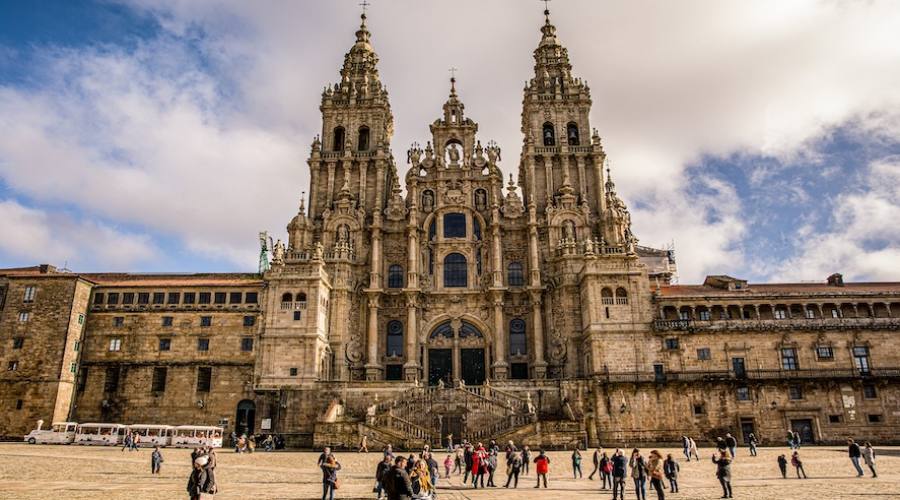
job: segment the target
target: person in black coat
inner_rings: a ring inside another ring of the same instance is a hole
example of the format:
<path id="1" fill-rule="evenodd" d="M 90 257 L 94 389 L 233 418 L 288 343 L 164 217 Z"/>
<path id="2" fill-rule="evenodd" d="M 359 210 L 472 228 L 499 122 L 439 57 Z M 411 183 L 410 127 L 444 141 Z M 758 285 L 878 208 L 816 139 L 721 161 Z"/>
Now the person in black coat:
<path id="1" fill-rule="evenodd" d="M 612 463 L 612 469 L 613 499 L 619 498 L 624 500 L 625 480 L 627 473 L 627 467 L 628 461 L 621 449 L 617 449 L 611 459 Z"/>
<path id="2" fill-rule="evenodd" d="M 712 462 L 717 465 L 716 475 L 723 489 L 723 496 L 720 498 L 733 498 L 732 494 L 731 475 L 731 466 L 732 460 L 725 451 L 721 451 L 718 458 L 714 454 L 712 457 Z"/>
<path id="3" fill-rule="evenodd" d="M 395 463 L 387 475 L 384 485 L 388 500 L 411 500 L 414 493 L 409 475 L 406 471 L 407 458 L 400 456 L 396 458 Z"/>
<path id="4" fill-rule="evenodd" d="M 385 455 L 382 460 L 377 464 L 375 476 L 376 482 L 373 492 L 377 493 L 377 498 L 380 499 L 385 488 L 384 481 L 391 468 L 391 460 L 389 456 Z"/>

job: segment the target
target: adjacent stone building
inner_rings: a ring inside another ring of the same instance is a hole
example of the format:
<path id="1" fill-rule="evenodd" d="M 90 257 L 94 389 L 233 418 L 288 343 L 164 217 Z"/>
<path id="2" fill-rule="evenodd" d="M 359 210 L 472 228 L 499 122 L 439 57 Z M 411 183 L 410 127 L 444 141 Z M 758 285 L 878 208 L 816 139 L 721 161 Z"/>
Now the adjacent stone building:
<path id="1" fill-rule="evenodd" d="M 550 446 L 676 440 L 682 435 L 707 436 L 730 431 L 744 438 L 752 431 L 764 441 L 779 442 L 788 428 L 798 430 L 806 441 L 837 441 L 850 434 L 882 441 L 896 439 L 900 425 L 900 355 L 893 349 L 900 326 L 900 283 L 844 283 L 837 273 L 821 284 L 755 284 L 726 276 L 709 276 L 701 286 L 676 285 L 673 251 L 638 246 L 625 203 L 617 194 L 598 132 L 590 127 L 591 95 L 587 83 L 577 78 L 547 12 L 534 58 L 534 72 L 524 90 L 518 178 L 503 179 L 500 146 L 478 135 L 478 125 L 465 110 L 455 78 L 423 145 L 412 144 L 401 173 L 390 150 L 393 120 L 387 91 L 381 83 L 365 17 L 336 82 L 321 95 L 322 131 L 311 145 L 309 200 L 288 223 L 286 241 L 272 244 L 269 267 L 260 274 L 77 274 L 46 267 L 0 270 L 0 355 L 7 369 L 0 378 L 0 435 L 22 435 L 37 419 L 223 425 L 230 432 L 281 432 L 292 445 L 351 445 L 366 434 L 372 443 L 419 444 L 455 437 L 509 439 Z"/>

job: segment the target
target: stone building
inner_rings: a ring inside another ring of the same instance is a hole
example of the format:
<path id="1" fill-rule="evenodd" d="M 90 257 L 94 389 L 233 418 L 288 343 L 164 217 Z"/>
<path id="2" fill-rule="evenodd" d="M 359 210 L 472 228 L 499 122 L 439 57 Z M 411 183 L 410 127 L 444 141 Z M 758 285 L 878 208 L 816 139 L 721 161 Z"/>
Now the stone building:
<path id="1" fill-rule="evenodd" d="M 591 95 L 587 83 L 577 77 L 547 13 L 523 98 L 521 150 L 517 178 L 503 179 L 500 145 L 478 135 L 478 125 L 465 110 L 455 78 L 426 138 L 410 147 L 401 173 L 390 150 L 393 120 L 387 91 L 381 82 L 365 16 L 335 84 L 327 86 L 321 96 L 322 130 L 311 145 L 309 200 L 288 223 L 286 241 L 271 245 L 271 265 L 260 274 L 76 274 L 47 267 L 1 270 L 0 356 L 7 369 L 0 378 L 0 435 L 21 435 L 37 420 L 117 421 L 125 423 L 219 424 L 237 432 L 279 432 L 295 445 L 351 445 L 366 434 L 373 443 L 418 444 L 442 441 L 446 436 L 509 439 L 545 445 L 677 440 L 680 435 L 709 436 L 728 431 L 779 443 L 787 428 L 797 429 L 807 441 L 837 441 L 849 434 L 894 441 L 900 428 L 900 356 L 890 347 L 900 327 L 900 283 L 844 283 L 837 273 L 821 284 L 756 284 L 725 276 L 711 276 L 698 286 L 674 285 L 675 263 L 672 251 L 638 246 L 625 202 L 617 194 L 598 132 L 590 127 Z"/>

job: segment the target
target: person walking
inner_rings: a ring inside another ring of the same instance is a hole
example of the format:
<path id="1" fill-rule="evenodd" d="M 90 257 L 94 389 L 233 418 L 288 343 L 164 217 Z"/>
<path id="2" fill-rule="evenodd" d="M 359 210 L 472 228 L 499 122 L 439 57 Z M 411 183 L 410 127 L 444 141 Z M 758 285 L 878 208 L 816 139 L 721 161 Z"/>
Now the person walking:
<path id="1" fill-rule="evenodd" d="M 367 435 L 363 435 L 361 439 L 360 445 L 358 451 L 359 452 L 369 453 L 368 452 L 368 447 L 367 445 L 368 437 Z"/>
<path id="2" fill-rule="evenodd" d="M 606 491 L 607 487 L 612 488 L 612 478 L 611 474 L 612 470 L 612 464 L 606 452 L 603 452 L 599 460 L 599 465 L 600 475 L 602 483 L 601 489 Z"/>
<path id="3" fill-rule="evenodd" d="M 322 500 L 333 500 L 334 496 L 334 490 L 338 488 L 338 479 L 337 472 L 341 469 L 341 465 L 338 463 L 333 455 L 329 455 L 326 459 L 324 463 L 320 466 L 323 473 L 322 484 L 323 482 L 323 489 Z"/>
<path id="4" fill-rule="evenodd" d="M 513 452 L 507 462 L 507 470 L 508 478 L 504 487 L 509 489 L 510 482 L 513 481 L 513 488 L 517 488 L 519 475 L 522 467 L 522 461 L 520 453 L 516 452 Z"/>
<path id="5" fill-rule="evenodd" d="M 324 464 L 326 463 L 328 456 L 332 456 L 332 452 L 330 447 L 325 447 L 322 452 L 318 458 L 317 462 L 317 466 L 320 467 Z"/>
<path id="6" fill-rule="evenodd" d="M 538 456 L 534 460 L 536 468 L 537 480 L 537 485 L 534 487 L 539 489 L 542 478 L 543 479 L 544 487 L 547 488 L 547 476 L 549 473 L 549 467 L 550 459 L 545 453 L 543 449 L 541 449 Z"/>
<path id="7" fill-rule="evenodd" d="M 720 498 L 733 498 L 731 479 L 731 465 L 732 461 L 725 451 L 719 453 L 719 456 L 713 455 L 712 460 L 717 467 L 716 475 L 723 489 L 723 496 Z"/>
<path id="8" fill-rule="evenodd" d="M 383 459 L 377 464 L 375 475 L 375 486 L 373 490 L 377 495 L 377 499 L 381 499 L 384 488 L 383 484 L 391 468 L 391 459 L 387 456 L 383 456 Z"/>
<path id="9" fill-rule="evenodd" d="M 122 451 L 124 452 L 127 448 L 130 452 L 132 448 L 132 433 L 127 431 L 124 435 L 123 442 L 123 447 L 121 451 Z"/>
<path id="10" fill-rule="evenodd" d="M 731 433 L 726 433 L 725 440 L 725 444 L 727 448 L 730 453 L 732 458 L 735 458 L 736 456 L 737 441 Z"/>
<path id="11" fill-rule="evenodd" d="M 161 469 L 161 465 L 164 461 L 159 446 L 155 446 L 153 451 L 151 455 L 151 474 L 155 475 L 159 474 Z"/>
<path id="12" fill-rule="evenodd" d="M 583 478 L 581 466 L 582 457 L 578 446 L 577 445 L 571 456 L 573 472 L 574 479 Z"/>
<path id="13" fill-rule="evenodd" d="M 792 430 L 788 428 L 786 437 L 788 446 L 792 451 L 795 449 L 794 434 Z"/>
<path id="14" fill-rule="evenodd" d="M 791 462 L 792 466 L 794 466 L 796 471 L 797 477 L 799 480 L 801 477 L 801 472 L 805 480 L 807 478 L 802 462 L 799 456 L 799 451 L 794 451 L 792 455 Z"/>
<path id="15" fill-rule="evenodd" d="M 208 464 L 209 456 L 203 455 L 196 458 L 193 462 L 192 470 L 187 485 L 187 491 L 191 500 L 200 500 L 202 494 L 210 495 L 214 495 L 214 490 L 212 490 L 209 476 L 205 467 Z"/>
<path id="16" fill-rule="evenodd" d="M 523 463 L 522 471 L 523 475 L 530 475 L 530 466 L 532 459 L 532 455 L 530 450 L 528 446 L 524 444 L 522 454 L 522 465 Z"/>
<path id="17" fill-rule="evenodd" d="M 868 467 L 872 473 L 872 478 L 878 478 L 877 473 L 875 467 L 875 453 L 873 448 L 870 442 L 866 441 L 861 451 L 862 457 Z"/>
<path id="18" fill-rule="evenodd" d="M 698 448 L 694 439 L 693 438 L 689 438 L 690 446 L 689 450 L 690 452 L 691 457 L 692 455 L 699 463 L 700 459 L 698 449 Z"/>
<path id="19" fill-rule="evenodd" d="M 458 475 L 458 474 L 462 473 L 463 465 L 463 455 L 464 451 L 462 447 L 457 447 L 454 452 L 454 466 L 453 473 Z"/>
<path id="20" fill-rule="evenodd" d="M 494 447 L 490 452 L 487 457 L 486 464 L 488 477 L 487 487 L 497 487 L 494 483 L 494 474 L 498 466 L 498 449 Z"/>
<path id="21" fill-rule="evenodd" d="M 473 481 L 472 480 L 473 487 L 478 488 L 478 484 L 480 480 L 481 488 L 484 488 L 484 477 L 486 470 L 486 460 L 487 454 L 482 444 L 478 442 L 478 446 L 472 456 L 472 469 L 471 469 Z"/>
<path id="22" fill-rule="evenodd" d="M 678 474 L 680 471 L 680 467 L 671 454 L 668 454 L 663 466 L 665 476 L 669 483 L 670 490 L 673 494 L 678 492 Z"/>
<path id="23" fill-rule="evenodd" d="M 411 482 L 413 485 L 413 492 L 417 495 L 426 496 L 434 492 L 434 486 L 431 480 L 431 476 L 425 461 L 421 460 L 416 464 L 410 477 Z"/>
<path id="24" fill-rule="evenodd" d="M 750 455 L 754 457 L 758 455 L 757 447 L 758 441 L 753 432 L 749 433 L 747 441 L 748 443 Z"/>
<path id="25" fill-rule="evenodd" d="M 687 435 L 682 435 L 681 437 L 683 452 L 685 456 L 687 461 L 690 462 L 691 457 L 690 452 L 690 440 Z"/>
<path id="26" fill-rule="evenodd" d="M 473 451 L 470 443 L 466 443 L 465 445 L 463 457 L 464 460 L 465 470 L 463 481 L 464 484 L 468 482 L 468 478 L 470 473 L 472 473 L 473 461 Z"/>
<path id="27" fill-rule="evenodd" d="M 725 452 L 729 449 L 728 448 L 725 441 L 723 437 L 717 437 L 716 440 L 716 448 L 718 452 Z"/>
<path id="28" fill-rule="evenodd" d="M 796 431 L 793 431 L 793 439 L 796 450 L 800 449 L 801 442 L 801 438 L 800 434 Z"/>
<path id="29" fill-rule="evenodd" d="M 652 450 L 649 455 L 646 465 L 650 481 L 651 488 L 655 489 L 657 494 L 657 500 L 665 500 L 663 481 L 664 475 L 664 461 L 658 450 Z"/>
<path id="30" fill-rule="evenodd" d="M 627 473 L 627 466 L 628 462 L 621 449 L 616 449 L 611 459 L 613 492 L 613 500 L 624 500 L 625 480 Z"/>
<path id="31" fill-rule="evenodd" d="M 592 462 L 593 466 L 592 471 L 589 476 L 589 480 L 593 480 L 594 475 L 599 472 L 599 467 L 600 457 L 602 453 L 602 449 L 598 447 L 599 448 L 595 449 L 592 455 Z"/>
<path id="32" fill-rule="evenodd" d="M 646 461 L 641 455 L 639 449 L 635 448 L 633 450 L 628 464 L 631 469 L 631 477 L 633 481 L 637 500 L 646 500 L 646 490 L 647 472 Z"/>
<path id="33" fill-rule="evenodd" d="M 394 465 L 388 473 L 383 484 L 387 495 L 387 500 L 411 500 L 414 494 L 412 484 L 409 475 L 406 471 L 407 459 L 401 455 L 396 457 L 394 461 Z"/>
<path id="34" fill-rule="evenodd" d="M 786 479 L 787 467 L 787 460 L 784 454 L 778 455 L 777 462 L 783 478 L 784 479 Z"/>
<path id="35" fill-rule="evenodd" d="M 451 469 L 453 468 L 454 462 L 452 457 L 449 453 L 445 458 L 444 463 L 445 474 L 444 476 L 445 478 L 449 478 L 451 473 Z"/>
<path id="36" fill-rule="evenodd" d="M 848 438 L 848 451 L 849 457 L 853 465 L 857 472 L 857 477 L 863 477 L 864 474 L 859 462 L 861 457 L 861 450 L 858 444 L 854 442 L 853 438 Z"/>

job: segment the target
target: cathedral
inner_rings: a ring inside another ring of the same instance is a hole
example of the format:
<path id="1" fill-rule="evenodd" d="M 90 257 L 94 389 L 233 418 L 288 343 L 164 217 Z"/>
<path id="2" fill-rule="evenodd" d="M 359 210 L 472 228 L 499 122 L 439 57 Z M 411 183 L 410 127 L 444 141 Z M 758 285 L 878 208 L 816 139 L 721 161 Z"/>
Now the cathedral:
<path id="1" fill-rule="evenodd" d="M 500 145 L 478 135 L 478 125 L 467 113 L 454 78 L 427 136 L 411 146 L 399 166 L 391 149 L 394 119 L 364 16 L 336 81 L 321 94 L 322 133 L 312 140 L 308 162 L 310 185 L 283 238 L 264 246 L 259 273 L 163 274 L 73 273 L 47 265 L 0 270 L 0 354 L 5 370 L 0 378 L 0 436 L 15 437 L 26 433 L 37 420 L 220 425 L 230 433 L 279 433 L 293 446 L 351 446 L 366 436 L 369 442 L 409 447 L 445 443 L 446 438 L 499 439 L 551 447 L 678 440 L 682 434 L 705 437 L 729 432 L 744 439 L 752 432 L 764 442 L 779 442 L 787 429 L 798 431 L 807 443 L 837 441 L 851 434 L 883 442 L 900 436 L 900 355 L 888 347 L 900 330 L 900 283 L 845 283 L 838 272 L 819 283 L 758 284 L 725 275 L 710 276 L 700 285 L 676 285 L 674 252 L 637 245 L 626 203 L 618 196 L 598 131 L 590 128 L 591 96 L 589 85 L 577 76 L 546 10 L 521 110 L 522 144 L 516 177 L 503 178 Z"/>

